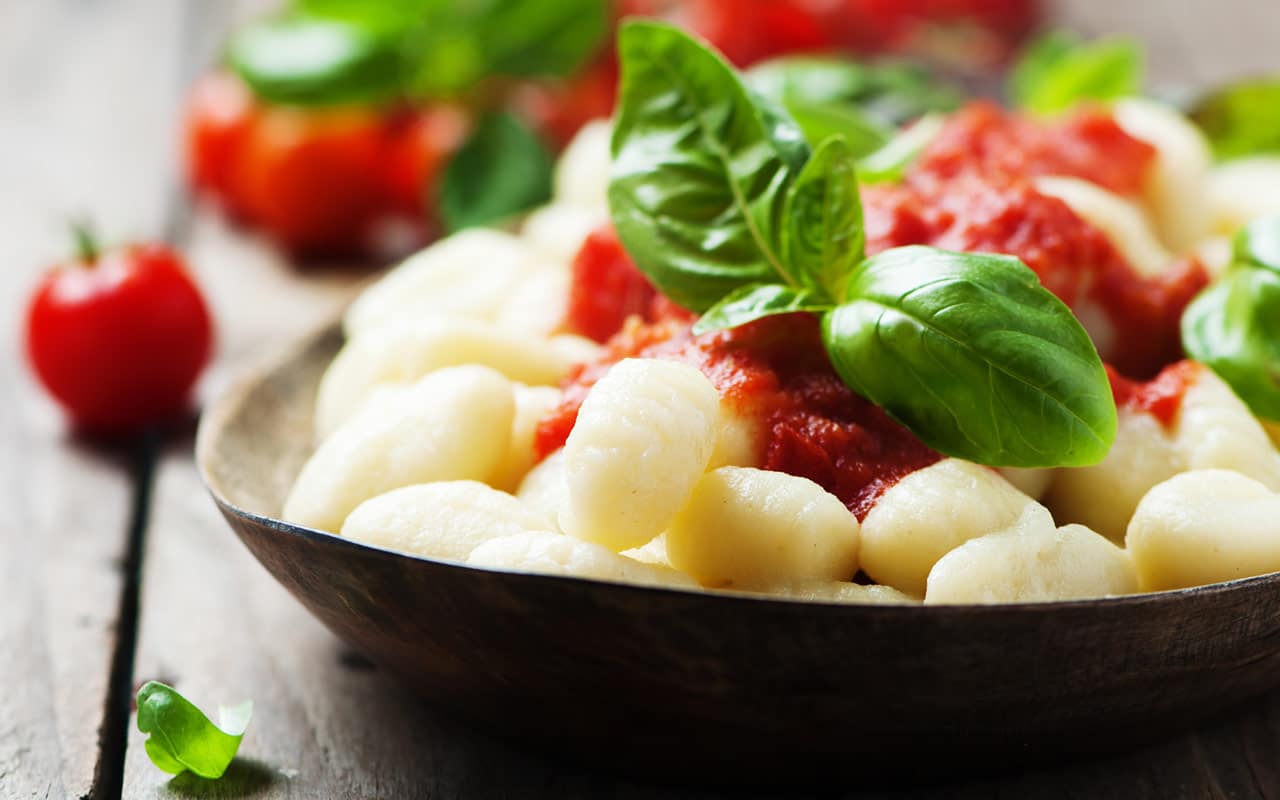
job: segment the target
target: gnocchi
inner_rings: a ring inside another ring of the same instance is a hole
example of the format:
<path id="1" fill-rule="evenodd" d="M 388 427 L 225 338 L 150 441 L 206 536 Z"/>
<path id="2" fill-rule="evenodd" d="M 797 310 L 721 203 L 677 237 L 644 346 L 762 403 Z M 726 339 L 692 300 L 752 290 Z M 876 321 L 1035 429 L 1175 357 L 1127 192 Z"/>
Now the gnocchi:
<path id="1" fill-rule="evenodd" d="M 363 501 L 399 487 L 442 480 L 488 480 L 508 451 L 515 408 L 512 385 L 506 378 L 488 367 L 470 365 L 447 368 L 430 374 L 405 391 L 398 392 L 347 421 L 320 445 L 303 467 L 283 507 L 285 520 L 326 531 L 339 532 L 348 514 Z"/>
<path id="2" fill-rule="evenodd" d="M 559 510 L 559 526 L 568 534 L 604 545 L 618 551 L 642 545 L 664 530 L 686 502 L 713 455 L 721 429 L 720 398 L 714 386 L 697 368 L 677 362 L 648 359 L 624 359 L 613 366 L 586 396 L 564 448 L 565 505 Z"/>
<path id="3" fill-rule="evenodd" d="M 534 532 L 502 537 L 486 542 L 473 550 L 467 560 L 470 565 L 546 574 L 579 576 L 626 583 L 695 589 L 697 585 L 691 578 L 675 570 L 658 565 L 636 561 L 598 544 L 559 534 Z"/>
<path id="4" fill-rule="evenodd" d="M 874 580 L 916 597 L 924 597 L 928 576 L 935 563 L 947 553 L 971 539 L 1008 528 L 1027 513 L 1051 521 L 1049 511 L 1016 489 L 993 470 L 957 459 L 945 459 L 904 477 L 884 493 L 862 522 L 860 556 L 862 568 Z"/>

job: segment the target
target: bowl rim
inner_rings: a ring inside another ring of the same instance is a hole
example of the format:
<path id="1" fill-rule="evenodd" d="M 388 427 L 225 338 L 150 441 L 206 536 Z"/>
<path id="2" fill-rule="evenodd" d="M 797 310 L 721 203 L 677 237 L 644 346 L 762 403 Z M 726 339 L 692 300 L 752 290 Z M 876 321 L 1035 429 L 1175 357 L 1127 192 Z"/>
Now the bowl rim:
<path id="1" fill-rule="evenodd" d="M 194 453 L 197 472 L 206 490 L 221 509 L 260 526 L 315 542 L 450 568 L 533 580 L 594 585 L 620 591 L 700 597 L 714 603 L 761 603 L 798 608 L 815 608 L 908 616 L 970 616 L 977 613 L 1022 615 L 1160 604 L 1272 586 L 1280 588 L 1280 571 L 1191 587 L 1123 595 L 1042 602 L 941 604 L 855 603 L 818 599 L 807 599 L 730 589 L 702 590 L 660 585 L 627 583 L 584 576 L 555 574 L 490 567 L 408 553 L 345 538 L 341 535 L 305 526 L 243 508 L 229 499 L 216 478 L 212 455 L 218 435 L 245 405 L 251 392 L 272 374 L 315 345 L 318 340 L 342 330 L 340 318 L 315 327 L 243 368 L 201 413 L 196 433 Z"/>

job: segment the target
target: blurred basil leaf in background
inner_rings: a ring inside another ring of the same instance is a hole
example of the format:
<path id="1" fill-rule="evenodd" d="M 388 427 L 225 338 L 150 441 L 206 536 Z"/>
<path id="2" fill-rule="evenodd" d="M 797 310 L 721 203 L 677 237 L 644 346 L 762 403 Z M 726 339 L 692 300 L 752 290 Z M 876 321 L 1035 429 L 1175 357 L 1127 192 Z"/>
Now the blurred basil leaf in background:
<path id="1" fill-rule="evenodd" d="M 439 202 L 441 215 L 449 231 L 503 221 L 520 212 L 546 202 L 551 194 L 553 159 L 547 148 L 532 130 L 509 113 L 493 113 L 481 120 L 469 139 L 455 155 L 446 168 L 440 190 Z"/>
<path id="2" fill-rule="evenodd" d="M 1140 93 L 1143 84 L 1144 58 L 1141 46 L 1128 38 L 1111 37 L 1085 42 L 1075 35 L 1064 31 L 1053 31 L 1042 36 L 1027 47 L 1010 73 L 1008 92 L 1011 101 L 1017 106 L 1039 114 L 1051 114 L 1063 111 L 1084 100 L 1108 100 Z"/>
<path id="3" fill-rule="evenodd" d="M 1189 114 L 1209 140 L 1218 159 L 1227 159 L 1251 155 L 1269 154 L 1280 155 L 1280 76 L 1240 82 L 1216 89 L 1194 103 Z"/>

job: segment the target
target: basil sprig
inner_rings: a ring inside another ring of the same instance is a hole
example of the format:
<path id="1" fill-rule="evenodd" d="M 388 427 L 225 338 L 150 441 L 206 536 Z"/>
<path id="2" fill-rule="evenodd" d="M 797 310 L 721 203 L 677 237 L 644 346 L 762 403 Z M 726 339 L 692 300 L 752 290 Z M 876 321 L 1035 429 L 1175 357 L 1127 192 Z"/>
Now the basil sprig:
<path id="1" fill-rule="evenodd" d="M 1256 220 L 1236 234 L 1234 242 L 1234 261 L 1222 278 L 1206 289 L 1188 306 L 1182 318 L 1181 327 L 1184 348 L 1191 357 L 1209 366 L 1239 395 L 1257 416 L 1280 421 L 1280 216 Z"/>
<path id="2" fill-rule="evenodd" d="M 137 692 L 137 725 L 140 731 L 150 735 L 145 742 L 145 749 L 152 762 L 160 769 L 173 774 L 189 771 L 205 779 L 216 779 L 222 776 L 236 754 L 252 714 L 253 706 L 251 700 L 234 707 L 219 707 L 220 725 L 214 725 L 202 711 L 170 686 L 151 680 Z"/>
<path id="3" fill-rule="evenodd" d="M 1248 80 L 1216 89 L 1196 102 L 1190 112 L 1190 116 L 1208 138 L 1217 157 L 1225 159 L 1254 155 L 1280 155 L 1280 76 Z"/>
<path id="4" fill-rule="evenodd" d="M 609 27 L 608 0 L 476 0 L 464 4 L 451 0 L 297 0 L 282 16 L 254 23 L 236 32 L 228 46 L 229 63 L 257 95 L 270 102 L 306 105 L 331 105 L 382 100 L 398 96 L 435 97 L 463 95 L 489 77 L 568 76 L 601 47 Z"/>
<path id="5" fill-rule="evenodd" d="M 650 280 L 673 300 L 702 313 L 694 333 L 731 327 L 770 315 L 806 311 L 822 315 L 824 345 L 841 378 L 940 452 L 990 465 L 1030 467 L 1090 464 L 1104 457 L 1115 435 L 1116 413 L 1104 367 L 1087 334 L 1064 304 L 1041 286 L 1034 273 L 1011 257 L 948 252 L 926 247 L 898 248 L 866 259 L 855 153 L 842 136 L 827 137 L 810 155 L 794 122 L 745 88 L 730 65 L 698 42 L 663 23 L 629 22 L 621 30 L 622 90 L 613 141 L 614 168 L 609 195 L 614 224 L 625 247 Z"/>
<path id="6" fill-rule="evenodd" d="M 1052 114 L 1062 111 L 1083 100 L 1109 100 L 1138 93 L 1142 88 L 1144 68 L 1143 51 L 1138 43 L 1125 37 L 1109 37 L 1086 43 L 1072 33 L 1055 31 L 1044 35 L 1028 46 L 1011 72 L 1008 87 L 1009 98 L 1018 106 L 1038 114 Z"/>
<path id="7" fill-rule="evenodd" d="M 535 133 L 517 118 L 507 113 L 495 113 L 482 119 L 469 139 L 451 160 L 446 168 L 440 188 L 439 206 L 442 219 L 449 231 L 503 221 L 524 210 L 545 203 L 551 196 L 553 161 L 551 154 Z"/>

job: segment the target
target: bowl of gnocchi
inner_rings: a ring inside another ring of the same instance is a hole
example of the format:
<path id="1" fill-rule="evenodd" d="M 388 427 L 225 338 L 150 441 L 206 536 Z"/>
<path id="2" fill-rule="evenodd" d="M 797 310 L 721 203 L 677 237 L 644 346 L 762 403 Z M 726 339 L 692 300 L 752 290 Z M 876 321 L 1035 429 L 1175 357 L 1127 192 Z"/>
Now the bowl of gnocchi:
<path id="1" fill-rule="evenodd" d="M 739 73 L 702 43 L 662 23 L 635 22 L 620 32 L 621 90 L 615 118 L 586 126 L 560 160 L 552 202 L 511 228 L 461 230 L 393 268 L 335 323 L 244 380 L 204 415 L 197 460 L 219 508 L 252 553 L 330 629 L 438 705 L 541 748 L 636 772 L 722 782 L 847 776 L 850 757 L 875 755 L 877 770 L 929 758 L 938 767 L 985 757 L 1052 757 L 1131 746 L 1272 688 L 1280 661 L 1280 456 L 1268 432 L 1280 409 L 1272 376 L 1280 337 L 1266 327 L 1270 298 L 1280 304 L 1280 160 L 1216 155 L 1213 129 L 1149 98 L 1080 96 L 1056 108 L 971 102 L 898 121 L 868 117 L 881 138 L 869 142 L 814 114 L 804 81 L 867 66 L 800 58 Z M 857 99 L 835 98 L 843 114 L 872 114 Z"/>

